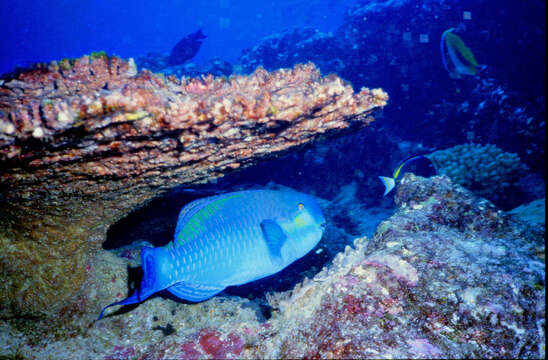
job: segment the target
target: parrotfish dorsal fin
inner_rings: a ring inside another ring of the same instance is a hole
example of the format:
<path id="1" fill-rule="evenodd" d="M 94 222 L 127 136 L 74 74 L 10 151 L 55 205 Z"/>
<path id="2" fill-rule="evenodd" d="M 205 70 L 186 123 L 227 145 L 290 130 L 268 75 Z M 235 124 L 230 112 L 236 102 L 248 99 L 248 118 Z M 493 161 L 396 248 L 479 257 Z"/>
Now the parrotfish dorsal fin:
<path id="1" fill-rule="evenodd" d="M 174 241 L 173 243 L 175 247 L 182 245 L 196 236 L 202 225 L 205 220 L 210 218 L 218 211 L 222 210 L 226 204 L 227 201 L 236 197 L 242 196 L 243 193 L 229 195 L 223 194 L 193 201 L 185 206 L 181 211 L 179 215 L 174 236 Z"/>
<path id="2" fill-rule="evenodd" d="M 282 264 L 281 249 L 287 238 L 287 237 L 280 226 L 276 221 L 270 219 L 266 219 L 260 223 L 262 232 L 268 248 L 270 256 L 272 260 L 275 264 Z"/>
<path id="3" fill-rule="evenodd" d="M 206 198 L 202 199 L 198 199 L 191 202 L 185 205 L 179 214 L 177 223 L 175 231 L 175 240 L 177 240 L 177 235 L 192 216 L 206 205 L 212 201 L 212 198 Z M 217 195 L 217 197 L 222 195 Z"/>
<path id="4" fill-rule="evenodd" d="M 177 246 L 183 243 L 189 239 L 181 239 L 182 231 L 185 226 L 198 212 L 211 203 L 216 200 L 222 197 L 224 195 L 218 195 L 210 197 L 193 201 L 184 206 L 179 215 L 174 236 L 174 245 Z"/>

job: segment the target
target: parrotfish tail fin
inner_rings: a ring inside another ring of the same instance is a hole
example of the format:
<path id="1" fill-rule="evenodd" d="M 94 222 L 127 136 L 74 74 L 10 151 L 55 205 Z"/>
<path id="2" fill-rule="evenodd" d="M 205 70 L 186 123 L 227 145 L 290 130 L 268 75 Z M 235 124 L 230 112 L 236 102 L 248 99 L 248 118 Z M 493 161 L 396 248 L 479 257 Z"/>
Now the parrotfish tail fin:
<path id="1" fill-rule="evenodd" d="M 103 316 L 104 312 L 107 308 L 114 306 L 134 304 L 140 302 L 138 295 L 138 291 L 135 291 L 131 296 L 125 299 L 118 302 L 113 303 L 103 308 L 98 318 L 99 321 Z"/>
<path id="2" fill-rule="evenodd" d="M 381 176 L 379 176 L 379 178 L 384 185 L 385 186 L 385 190 L 383 196 L 386 196 L 395 186 L 395 179 L 393 178 Z"/>
<path id="3" fill-rule="evenodd" d="M 161 285 L 162 282 L 158 272 L 158 262 L 161 261 L 159 252 L 165 250 L 162 248 L 143 247 L 141 251 L 141 257 L 143 273 L 144 273 L 139 292 L 139 297 L 140 301 L 143 301 L 154 293 L 164 289 Z"/>
<path id="4" fill-rule="evenodd" d="M 142 268 L 144 273 L 140 288 L 127 298 L 104 307 L 100 314 L 99 319 L 101 319 L 106 309 L 113 306 L 120 305 L 126 305 L 138 303 L 143 301 L 156 292 L 163 289 L 160 284 L 162 280 L 158 278 L 157 263 L 161 257 L 158 253 L 164 249 L 162 248 L 156 248 L 144 247 L 141 251 Z"/>

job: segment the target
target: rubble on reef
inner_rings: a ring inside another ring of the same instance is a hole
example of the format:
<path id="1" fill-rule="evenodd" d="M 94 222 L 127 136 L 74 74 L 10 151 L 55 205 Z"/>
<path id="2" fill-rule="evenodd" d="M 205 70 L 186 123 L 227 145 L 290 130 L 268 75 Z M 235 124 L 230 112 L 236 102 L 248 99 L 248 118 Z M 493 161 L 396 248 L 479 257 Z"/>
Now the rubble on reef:
<path id="1" fill-rule="evenodd" d="M 98 55 L 38 65 L 32 69 L 5 77 L 0 83 L 0 243 L 4 250 L 0 256 L 0 273 L 5 280 L 0 287 L 0 315 L 5 316 L 42 316 L 58 318 L 95 310 L 101 295 L 91 296 L 87 280 L 100 259 L 99 251 L 108 227 L 136 208 L 177 185 L 202 183 L 222 176 L 226 173 L 340 130 L 367 126 L 373 119 L 369 113 L 386 105 L 389 96 L 380 89 L 363 89 L 355 94 L 350 85 L 334 75 L 323 77 L 312 63 L 270 72 L 260 68 L 248 76 L 184 78 L 168 77 L 145 70 L 138 72 L 133 60 Z"/>
<path id="2" fill-rule="evenodd" d="M 312 279 L 306 279 L 289 292 L 269 294 L 268 299 L 272 314 L 268 320 L 263 317 L 256 303 L 247 299 L 221 295 L 197 304 L 180 303 L 156 297 L 132 308 L 97 321 L 75 317 L 71 330 L 56 338 L 48 333 L 37 339 L 25 333 L 24 327 L 10 321 L 1 325 L 0 340 L 4 345 L 0 355 L 16 354 L 31 358 L 53 357 L 186 359 L 203 358 L 545 358 L 545 272 L 543 235 L 528 232 L 528 225 L 503 212 L 486 200 L 477 197 L 445 176 L 426 178 L 405 174 L 396 193 L 397 213 L 379 225 L 373 239 L 358 238 Z M 117 279 L 108 284 L 101 282 L 112 291 L 124 292 L 124 284 Z"/>

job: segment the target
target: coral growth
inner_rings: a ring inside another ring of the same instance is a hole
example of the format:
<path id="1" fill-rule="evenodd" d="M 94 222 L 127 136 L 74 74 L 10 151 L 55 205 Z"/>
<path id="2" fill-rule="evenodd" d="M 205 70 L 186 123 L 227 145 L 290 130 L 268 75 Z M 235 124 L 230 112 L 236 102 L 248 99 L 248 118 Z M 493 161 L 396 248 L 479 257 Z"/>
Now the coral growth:
<path id="1" fill-rule="evenodd" d="M 505 152 L 496 146 L 489 144 L 483 145 L 470 143 L 455 146 L 448 149 L 436 151 L 426 156 L 433 162 L 438 173 L 449 176 L 453 181 L 473 191 L 481 196 L 491 199 L 497 194 L 508 190 L 527 167 L 520 162 L 520 158 L 517 154 Z"/>
<path id="2" fill-rule="evenodd" d="M 345 67 L 345 62 L 340 59 L 341 54 L 344 54 L 344 47 L 332 33 L 324 33 L 310 27 L 306 27 L 301 29 L 297 28 L 280 32 L 264 38 L 260 43 L 253 47 L 244 51 L 237 61 L 238 65 L 244 73 L 250 73 L 257 66 L 262 66 L 269 70 L 281 67 L 290 67 L 298 63 L 312 61 L 323 71 L 340 73 Z"/>
<path id="3" fill-rule="evenodd" d="M 538 199 L 527 204 L 524 204 L 516 208 L 512 209 L 509 213 L 514 214 L 521 220 L 529 223 L 534 226 L 537 226 L 541 228 L 545 227 L 545 221 L 546 217 L 545 210 L 545 198 L 541 199 Z"/>

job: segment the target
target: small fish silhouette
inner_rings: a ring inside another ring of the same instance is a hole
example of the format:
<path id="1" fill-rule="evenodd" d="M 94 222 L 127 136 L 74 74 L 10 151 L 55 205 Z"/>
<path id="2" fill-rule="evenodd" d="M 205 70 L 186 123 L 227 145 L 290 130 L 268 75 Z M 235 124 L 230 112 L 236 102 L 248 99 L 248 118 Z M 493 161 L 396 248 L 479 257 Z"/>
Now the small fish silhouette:
<path id="1" fill-rule="evenodd" d="M 208 37 L 203 34 L 201 28 L 195 32 L 190 34 L 178 42 L 173 48 L 170 54 L 169 59 L 169 65 L 172 66 L 182 64 L 196 56 L 196 55 L 200 48 L 203 40 Z"/>

